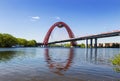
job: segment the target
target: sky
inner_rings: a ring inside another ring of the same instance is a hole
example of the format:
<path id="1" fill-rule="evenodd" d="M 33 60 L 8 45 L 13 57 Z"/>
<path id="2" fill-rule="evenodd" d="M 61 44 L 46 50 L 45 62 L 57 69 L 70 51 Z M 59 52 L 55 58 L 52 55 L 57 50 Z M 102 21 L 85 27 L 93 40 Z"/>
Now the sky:
<path id="1" fill-rule="evenodd" d="M 38 42 L 42 42 L 49 28 L 56 22 L 62 21 L 69 25 L 76 37 L 84 36 L 87 35 L 96 34 L 104 32 L 107 32 L 115 30 L 120 30 L 120 0 L 0 0 L 0 33 L 8 33 L 16 37 L 20 38 L 24 38 L 28 40 L 32 40 L 33 39 L 37 41 Z M 119 37 L 115 37 L 111 38 L 100 39 L 100 42 L 120 42 L 120 35 Z M 61 29 L 55 29 L 53 35 L 57 35 L 56 33 L 59 31 L 61 31 Z M 61 34 L 59 34 L 60 36 L 64 38 L 65 33 L 62 33 L 64 31 L 62 30 Z"/>

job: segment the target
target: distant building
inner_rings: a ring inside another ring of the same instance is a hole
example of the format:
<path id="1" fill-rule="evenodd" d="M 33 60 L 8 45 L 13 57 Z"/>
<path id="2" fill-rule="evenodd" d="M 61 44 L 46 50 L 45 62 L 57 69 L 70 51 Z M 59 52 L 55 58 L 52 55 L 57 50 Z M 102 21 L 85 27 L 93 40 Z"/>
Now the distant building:
<path id="1" fill-rule="evenodd" d="M 98 46 L 99 47 L 112 48 L 119 48 L 120 47 L 120 43 L 99 43 Z"/>
<path id="2" fill-rule="evenodd" d="M 99 42 L 98 47 L 104 47 L 103 44 L 104 43 L 100 43 Z"/>

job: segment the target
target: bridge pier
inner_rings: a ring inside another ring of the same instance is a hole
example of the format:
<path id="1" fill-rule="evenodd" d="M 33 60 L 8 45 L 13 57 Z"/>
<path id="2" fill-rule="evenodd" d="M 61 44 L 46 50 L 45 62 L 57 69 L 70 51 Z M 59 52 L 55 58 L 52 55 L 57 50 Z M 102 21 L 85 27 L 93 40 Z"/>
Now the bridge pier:
<path id="1" fill-rule="evenodd" d="M 86 39 L 86 48 L 88 48 L 88 39 Z"/>
<path id="2" fill-rule="evenodd" d="M 94 48 L 97 48 L 97 38 L 95 38 L 95 41 Z"/>
<path id="3" fill-rule="evenodd" d="M 92 46 L 93 44 L 93 39 L 91 37 L 90 42 L 90 48 L 94 47 Z"/>

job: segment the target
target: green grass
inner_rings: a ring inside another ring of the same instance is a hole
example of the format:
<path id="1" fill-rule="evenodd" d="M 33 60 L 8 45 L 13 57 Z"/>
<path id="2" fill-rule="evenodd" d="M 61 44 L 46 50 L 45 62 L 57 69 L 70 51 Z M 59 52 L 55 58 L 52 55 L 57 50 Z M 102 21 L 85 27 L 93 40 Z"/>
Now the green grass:
<path id="1" fill-rule="evenodd" d="M 120 54 L 116 55 L 115 55 L 113 59 L 111 61 L 113 65 L 119 65 L 120 67 Z"/>
<path id="2" fill-rule="evenodd" d="M 113 69 L 115 71 L 119 73 L 120 73 L 120 54 L 116 55 L 115 55 L 113 59 L 111 59 L 112 64 L 115 65 Z"/>

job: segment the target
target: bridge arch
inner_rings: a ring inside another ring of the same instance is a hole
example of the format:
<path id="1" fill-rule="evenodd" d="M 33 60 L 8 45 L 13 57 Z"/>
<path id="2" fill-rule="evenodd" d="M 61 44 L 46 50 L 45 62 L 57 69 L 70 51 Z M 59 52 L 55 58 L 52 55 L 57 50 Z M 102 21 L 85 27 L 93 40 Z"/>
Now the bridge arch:
<path id="1" fill-rule="evenodd" d="M 44 39 L 43 43 L 46 47 L 48 44 L 49 38 L 52 32 L 55 27 L 61 28 L 64 27 L 68 33 L 69 37 L 70 38 L 74 38 L 75 37 L 72 31 L 68 25 L 66 23 L 62 22 L 57 22 L 51 26 L 46 35 Z M 74 46 L 78 45 L 77 44 L 76 41 L 71 41 L 71 45 Z"/>

